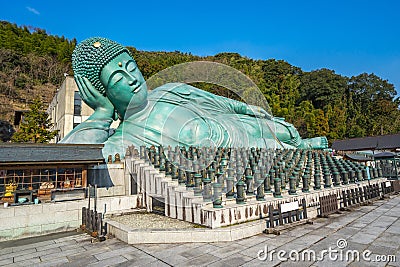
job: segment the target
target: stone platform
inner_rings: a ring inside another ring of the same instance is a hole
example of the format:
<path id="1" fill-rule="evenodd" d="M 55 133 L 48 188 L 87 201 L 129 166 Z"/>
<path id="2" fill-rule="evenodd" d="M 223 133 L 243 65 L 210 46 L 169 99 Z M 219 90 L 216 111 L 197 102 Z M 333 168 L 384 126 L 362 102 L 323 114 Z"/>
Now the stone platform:
<path id="1" fill-rule="evenodd" d="M 266 218 L 268 211 L 267 206 L 272 205 L 277 208 L 278 204 L 305 200 L 307 205 L 307 211 L 310 219 L 318 216 L 319 201 L 319 197 L 335 194 L 339 197 L 338 208 L 341 208 L 340 198 L 343 190 L 358 188 L 369 185 L 380 185 L 386 182 L 386 178 L 378 178 L 370 180 L 366 180 L 355 183 L 316 190 L 311 189 L 309 192 L 305 193 L 300 190 L 297 191 L 296 195 L 290 195 L 286 192 L 282 194 L 282 198 L 277 198 L 270 194 L 266 194 L 265 200 L 258 201 L 254 195 L 247 197 L 245 203 L 241 204 L 237 204 L 235 200 L 222 197 L 222 208 L 214 208 L 212 202 L 203 200 L 202 196 L 196 196 L 193 189 L 181 185 L 163 172 L 153 167 L 151 164 L 140 159 L 126 158 L 126 167 L 137 176 L 138 198 L 142 201 L 140 205 L 151 212 L 154 198 L 164 199 L 165 216 L 201 225 L 210 228 L 219 228 L 261 219 Z"/>
<path id="2" fill-rule="evenodd" d="M 213 229 L 207 228 L 166 229 L 136 229 L 125 224 L 108 219 L 107 222 L 108 233 L 129 244 L 146 244 L 175 243 L 192 243 L 215 242 L 226 242 L 233 241 L 252 236 L 262 233 L 265 228 L 265 221 L 259 220 L 222 228 Z"/>

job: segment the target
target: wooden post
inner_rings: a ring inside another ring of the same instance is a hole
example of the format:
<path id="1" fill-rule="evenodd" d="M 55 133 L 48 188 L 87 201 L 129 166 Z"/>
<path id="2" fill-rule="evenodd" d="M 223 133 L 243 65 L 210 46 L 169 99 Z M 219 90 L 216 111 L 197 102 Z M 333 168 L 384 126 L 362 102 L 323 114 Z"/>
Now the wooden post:
<path id="1" fill-rule="evenodd" d="M 91 211 L 92 218 L 91 221 L 92 223 L 91 228 L 92 232 L 96 231 L 96 226 L 97 212 Z"/>
<path id="2" fill-rule="evenodd" d="M 363 192 L 364 198 L 365 201 L 369 199 L 367 194 L 367 190 L 366 186 L 361 187 L 363 188 Z"/>
<path id="3" fill-rule="evenodd" d="M 283 218 L 281 210 L 281 204 L 278 204 L 278 214 L 279 218 L 278 216 L 279 221 L 279 225 L 283 225 Z"/>
<path id="4" fill-rule="evenodd" d="M 90 230 L 91 232 L 92 228 L 92 216 L 91 212 L 92 213 L 90 209 L 87 209 L 87 220 L 86 229 Z"/>
<path id="5" fill-rule="evenodd" d="M 293 212 L 289 211 L 287 213 L 288 218 L 287 216 L 288 223 L 292 223 L 292 217 L 291 219 L 292 213 Z"/>
<path id="6" fill-rule="evenodd" d="M 303 219 L 307 219 L 308 217 L 307 213 L 306 200 L 304 199 L 302 200 L 303 214 Z"/>
<path id="7" fill-rule="evenodd" d="M 359 197 L 360 199 L 360 203 L 364 202 L 363 191 L 362 193 L 362 188 L 360 188 L 362 187 L 358 188 Z"/>
<path id="8" fill-rule="evenodd" d="M 274 219 L 273 210 L 273 206 L 271 203 L 269 206 L 269 218 L 270 228 L 274 228 Z"/>
<path id="9" fill-rule="evenodd" d="M 102 213 L 97 213 L 97 215 L 96 222 L 97 222 L 96 226 L 96 230 L 98 234 L 98 236 L 102 235 Z"/>
<path id="10" fill-rule="evenodd" d="M 86 207 L 82 207 L 82 226 L 85 226 L 86 224 L 87 217 L 86 216 Z"/>
<path id="11" fill-rule="evenodd" d="M 319 205 L 320 203 L 320 216 L 323 216 L 325 212 L 325 205 L 323 205 L 325 197 L 326 196 L 320 196 L 319 201 L 320 201 Z"/>
<path id="12" fill-rule="evenodd" d="M 347 201 L 345 192 L 343 189 L 342 194 L 343 202 L 343 206 L 344 208 L 347 207 Z"/>
<path id="13" fill-rule="evenodd" d="M 82 187 L 87 187 L 87 166 L 83 166 L 82 169 Z"/>
<path id="14" fill-rule="evenodd" d="M 351 204 L 355 205 L 356 203 L 356 199 L 354 189 L 352 189 L 350 190 L 351 196 L 351 201 L 352 199 Z"/>
<path id="15" fill-rule="evenodd" d="M 301 211 L 300 210 L 296 210 L 296 221 L 300 221 L 300 215 Z"/>
<path id="16" fill-rule="evenodd" d="M 351 206 L 351 195 L 348 189 L 345 190 L 345 191 L 347 203 L 347 206 Z"/>

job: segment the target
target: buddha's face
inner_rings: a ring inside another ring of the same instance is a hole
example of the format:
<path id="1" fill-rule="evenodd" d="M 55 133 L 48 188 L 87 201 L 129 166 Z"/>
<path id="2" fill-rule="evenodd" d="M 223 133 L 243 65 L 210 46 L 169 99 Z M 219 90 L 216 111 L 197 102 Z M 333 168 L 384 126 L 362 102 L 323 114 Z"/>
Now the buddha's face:
<path id="1" fill-rule="evenodd" d="M 147 88 L 143 77 L 132 57 L 128 53 L 124 52 L 118 56 L 107 64 L 101 71 L 100 80 L 105 88 L 107 96 L 115 107 L 122 118 L 123 118 L 127 107 L 134 108 L 141 106 L 147 100 Z"/>

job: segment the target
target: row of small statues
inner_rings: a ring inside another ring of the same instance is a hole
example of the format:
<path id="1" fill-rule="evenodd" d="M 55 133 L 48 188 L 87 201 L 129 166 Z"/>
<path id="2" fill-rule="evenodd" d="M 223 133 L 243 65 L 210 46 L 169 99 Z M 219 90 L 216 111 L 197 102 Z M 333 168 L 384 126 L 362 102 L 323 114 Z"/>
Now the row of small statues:
<path id="1" fill-rule="evenodd" d="M 327 152 L 306 150 L 273 150 L 252 148 L 248 149 L 217 148 L 177 147 L 173 148 L 167 147 L 165 151 L 163 147 L 140 147 L 140 153 L 132 146 L 127 149 L 126 157 L 142 158 L 181 184 L 193 189 L 195 195 L 203 195 L 204 201 L 219 199 L 225 193 L 226 198 L 236 198 L 237 203 L 242 203 L 246 196 L 256 195 L 256 200 L 264 200 L 265 193 L 272 193 L 276 197 L 282 197 L 283 190 L 287 190 L 288 194 L 292 195 L 296 194 L 299 187 L 303 193 L 309 192 L 311 186 L 315 190 L 354 183 L 383 176 L 381 170 L 374 168 L 367 169 L 364 165 L 333 157 Z M 208 166 L 203 165 L 208 162 Z"/>

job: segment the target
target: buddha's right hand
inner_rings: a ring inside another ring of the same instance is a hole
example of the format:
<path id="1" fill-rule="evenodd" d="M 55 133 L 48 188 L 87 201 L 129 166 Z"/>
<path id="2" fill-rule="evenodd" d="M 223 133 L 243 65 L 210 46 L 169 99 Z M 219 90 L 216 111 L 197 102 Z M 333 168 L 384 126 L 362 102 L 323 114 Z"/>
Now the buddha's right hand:
<path id="1" fill-rule="evenodd" d="M 101 113 L 101 115 L 112 118 L 114 115 L 114 107 L 110 100 L 96 89 L 87 78 L 79 75 L 75 75 L 74 77 L 78 87 L 81 96 L 83 101 L 90 107 L 95 110 L 96 113 Z"/>

